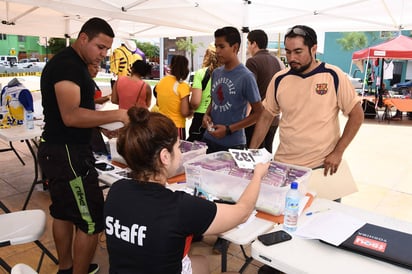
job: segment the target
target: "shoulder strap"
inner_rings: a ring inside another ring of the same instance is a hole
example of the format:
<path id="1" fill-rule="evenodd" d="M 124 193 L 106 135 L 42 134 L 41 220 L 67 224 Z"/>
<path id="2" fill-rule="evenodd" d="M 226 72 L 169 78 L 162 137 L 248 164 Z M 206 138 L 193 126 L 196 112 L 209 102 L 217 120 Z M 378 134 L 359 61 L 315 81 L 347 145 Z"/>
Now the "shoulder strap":
<path id="1" fill-rule="evenodd" d="M 204 76 L 202 80 L 202 91 L 205 90 L 206 87 L 208 82 L 209 82 L 210 76 L 211 76 L 209 68 L 206 71 Z"/>
<path id="2" fill-rule="evenodd" d="M 141 93 L 144 87 L 146 87 L 146 83 L 142 80 L 143 82 L 139 91 L 137 97 L 135 105 L 140 105 L 138 104 L 140 97 Z"/>

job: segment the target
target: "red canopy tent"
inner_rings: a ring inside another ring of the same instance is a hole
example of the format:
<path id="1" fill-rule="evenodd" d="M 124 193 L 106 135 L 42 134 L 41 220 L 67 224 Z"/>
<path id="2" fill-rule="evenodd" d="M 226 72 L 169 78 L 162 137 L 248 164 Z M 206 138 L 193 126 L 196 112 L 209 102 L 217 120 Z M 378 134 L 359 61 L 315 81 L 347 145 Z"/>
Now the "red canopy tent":
<path id="1" fill-rule="evenodd" d="M 412 38 L 401 35 L 397 36 L 397 37 L 377 45 L 373 46 L 357 51 L 352 54 L 352 63 L 356 64 L 361 70 L 365 71 L 371 59 L 412 59 Z M 381 74 L 379 86 L 382 86 L 383 78 L 383 65 L 381 69 Z M 366 77 L 366 72 L 365 74 L 364 81 Z M 366 60 L 366 62 L 363 61 Z M 352 70 L 352 64 L 351 67 Z"/>
<path id="2" fill-rule="evenodd" d="M 352 60 L 368 59 L 375 58 L 401 59 L 412 59 L 412 38 L 405 36 L 401 35 L 397 37 L 390 40 L 377 45 L 354 52 L 352 56 Z"/>

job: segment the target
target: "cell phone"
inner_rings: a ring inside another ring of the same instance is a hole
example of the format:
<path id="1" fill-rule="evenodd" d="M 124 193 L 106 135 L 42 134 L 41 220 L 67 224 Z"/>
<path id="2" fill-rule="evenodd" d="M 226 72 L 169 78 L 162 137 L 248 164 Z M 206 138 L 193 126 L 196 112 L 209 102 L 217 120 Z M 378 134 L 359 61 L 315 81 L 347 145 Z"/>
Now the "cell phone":
<path id="1" fill-rule="evenodd" d="M 100 163 L 95 163 L 95 167 L 100 170 L 103 171 L 110 171 L 115 169 L 115 167 L 109 164 L 102 162 Z"/>
<path id="2" fill-rule="evenodd" d="M 262 242 L 263 244 L 267 246 L 279 243 L 293 239 L 292 238 L 292 236 L 286 232 L 282 230 L 280 230 L 278 231 L 272 232 L 258 236 L 258 240 Z"/>

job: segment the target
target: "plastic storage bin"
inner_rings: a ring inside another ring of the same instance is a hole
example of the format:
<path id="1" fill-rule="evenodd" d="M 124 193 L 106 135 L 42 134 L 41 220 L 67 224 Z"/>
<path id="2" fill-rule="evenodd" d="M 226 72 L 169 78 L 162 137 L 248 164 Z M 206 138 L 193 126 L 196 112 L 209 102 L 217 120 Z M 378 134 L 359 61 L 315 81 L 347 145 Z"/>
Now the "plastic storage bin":
<path id="1" fill-rule="evenodd" d="M 192 142 L 181 140 L 180 141 L 180 149 L 182 153 L 180 165 L 175 174 L 175 175 L 182 174 L 185 172 L 184 163 L 197 157 L 202 155 L 206 155 L 207 147 L 206 143 L 195 141 L 196 142 Z"/>
<path id="2" fill-rule="evenodd" d="M 225 200 L 230 200 L 237 201 L 249 182 L 253 171 L 237 168 L 234 160 L 229 152 L 217 152 L 212 154 L 202 155 L 188 161 L 184 164 L 186 176 L 186 181 L 189 187 L 197 187 L 210 194 Z M 273 161 L 269 169 L 268 175 L 263 178 L 258 200 L 256 206 L 257 209 L 274 215 L 281 215 L 284 210 L 286 194 L 290 187 L 289 184 L 293 181 L 299 182 L 299 190 L 302 195 L 305 195 L 307 191 L 307 184 L 311 174 L 311 169 L 299 166 L 281 163 Z"/>
<path id="3" fill-rule="evenodd" d="M 174 175 L 184 174 L 185 170 L 183 164 L 188 161 L 197 157 L 201 155 L 206 155 L 207 147 L 206 143 L 200 142 L 191 142 L 180 140 L 180 148 L 182 152 L 181 162 L 179 167 Z M 116 142 L 117 142 L 117 138 L 113 138 L 109 140 L 111 158 L 115 161 L 127 165 L 127 164 L 123 157 L 118 154 Z"/>

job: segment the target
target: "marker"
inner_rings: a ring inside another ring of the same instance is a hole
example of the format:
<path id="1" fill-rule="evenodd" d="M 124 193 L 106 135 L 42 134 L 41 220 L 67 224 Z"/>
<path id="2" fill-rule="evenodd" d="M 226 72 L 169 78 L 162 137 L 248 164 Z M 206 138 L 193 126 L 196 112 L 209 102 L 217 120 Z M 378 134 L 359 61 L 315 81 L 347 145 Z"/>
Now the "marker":
<path id="1" fill-rule="evenodd" d="M 306 216 L 310 216 L 318 213 L 324 212 L 330 210 L 330 208 L 325 209 L 321 210 L 320 210 L 309 212 L 306 213 Z"/>

